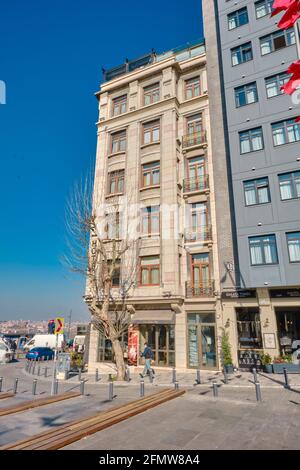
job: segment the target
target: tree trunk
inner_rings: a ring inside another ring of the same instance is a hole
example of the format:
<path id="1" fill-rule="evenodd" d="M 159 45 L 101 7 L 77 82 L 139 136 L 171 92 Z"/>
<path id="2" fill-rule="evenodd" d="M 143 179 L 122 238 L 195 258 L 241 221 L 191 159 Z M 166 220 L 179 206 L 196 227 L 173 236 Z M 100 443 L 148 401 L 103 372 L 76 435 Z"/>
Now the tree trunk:
<path id="1" fill-rule="evenodd" d="M 123 351 L 119 340 L 117 339 L 112 342 L 113 352 L 114 350 L 115 359 L 117 370 L 117 380 L 124 380 L 125 378 L 125 363 L 123 353 Z"/>

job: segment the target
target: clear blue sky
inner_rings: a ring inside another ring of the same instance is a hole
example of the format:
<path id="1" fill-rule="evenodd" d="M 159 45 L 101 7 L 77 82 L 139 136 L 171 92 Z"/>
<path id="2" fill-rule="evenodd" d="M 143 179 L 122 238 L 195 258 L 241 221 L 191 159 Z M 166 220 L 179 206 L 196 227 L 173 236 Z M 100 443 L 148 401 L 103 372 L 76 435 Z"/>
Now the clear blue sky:
<path id="1" fill-rule="evenodd" d="M 59 259 L 65 248 L 64 211 L 66 197 L 72 184 L 94 165 L 96 138 L 97 102 L 94 96 L 102 79 L 101 66 L 108 68 L 122 63 L 126 57 L 132 59 L 153 49 L 162 52 L 202 36 L 201 0 L 154 0 L 149 4 L 138 0 L 105 2 L 93 0 L 2 0 L 0 6 L 0 79 L 7 83 L 7 105 L 0 105 L 0 155 L 1 159 L 0 202 L 1 217 L 0 244 L 0 319 L 18 318 L 45 319 L 68 314 L 72 308 L 74 319 L 88 319 L 87 311 L 82 301 L 84 281 L 69 274 L 61 265 Z"/>

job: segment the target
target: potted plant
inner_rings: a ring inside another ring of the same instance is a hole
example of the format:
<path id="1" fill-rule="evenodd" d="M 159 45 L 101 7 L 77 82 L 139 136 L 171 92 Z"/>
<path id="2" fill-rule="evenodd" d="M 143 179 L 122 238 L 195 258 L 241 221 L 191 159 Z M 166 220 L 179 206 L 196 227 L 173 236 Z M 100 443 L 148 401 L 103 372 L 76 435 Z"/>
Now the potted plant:
<path id="1" fill-rule="evenodd" d="M 229 332 L 227 331 L 223 328 L 221 343 L 222 357 L 223 365 L 225 369 L 228 374 L 233 374 L 234 371 L 232 358 L 230 341 L 229 340 Z"/>
<path id="2" fill-rule="evenodd" d="M 273 369 L 274 373 L 283 373 L 283 368 L 286 368 L 287 372 L 294 373 L 300 373 L 300 365 L 298 364 L 293 364 L 292 359 L 292 355 L 290 354 L 285 354 L 274 358 L 273 365 Z"/>
<path id="3" fill-rule="evenodd" d="M 272 357 L 268 353 L 264 353 L 260 355 L 261 361 L 261 363 L 265 372 L 269 373 L 273 373 Z"/>
<path id="4" fill-rule="evenodd" d="M 81 354 L 77 352 L 73 352 L 71 355 L 71 370 L 76 371 L 77 371 L 81 368 L 83 368 L 83 358 L 82 354 Z"/>

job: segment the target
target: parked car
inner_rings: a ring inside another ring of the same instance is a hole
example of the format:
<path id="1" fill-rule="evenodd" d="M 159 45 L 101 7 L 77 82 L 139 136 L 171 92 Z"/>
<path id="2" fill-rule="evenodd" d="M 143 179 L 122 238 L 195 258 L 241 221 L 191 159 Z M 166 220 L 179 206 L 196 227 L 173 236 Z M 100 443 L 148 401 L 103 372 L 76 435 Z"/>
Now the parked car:
<path id="1" fill-rule="evenodd" d="M 44 347 L 35 347 L 37 348 L 33 348 L 25 355 L 26 359 L 31 360 L 36 360 L 40 359 L 41 360 L 45 360 L 50 359 L 51 361 L 54 357 L 54 352 L 52 349 Z"/>
<path id="2" fill-rule="evenodd" d="M 7 363 L 11 362 L 14 358 L 14 353 L 4 341 L 0 341 L 0 363 Z"/>

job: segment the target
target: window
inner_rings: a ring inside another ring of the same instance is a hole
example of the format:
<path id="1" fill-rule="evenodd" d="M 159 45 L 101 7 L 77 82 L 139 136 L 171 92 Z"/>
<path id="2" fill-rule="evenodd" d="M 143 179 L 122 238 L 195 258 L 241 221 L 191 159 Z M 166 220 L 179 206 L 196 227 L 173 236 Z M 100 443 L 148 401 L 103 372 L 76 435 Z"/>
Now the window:
<path id="1" fill-rule="evenodd" d="M 197 114 L 195 115 L 189 116 L 186 121 L 187 129 L 187 134 L 189 135 L 193 135 L 199 132 L 202 132 L 202 116 L 201 114 Z"/>
<path id="2" fill-rule="evenodd" d="M 123 152 L 126 150 L 126 131 L 122 131 L 111 135 L 111 151 L 112 153 Z"/>
<path id="3" fill-rule="evenodd" d="M 204 202 L 197 203 L 187 204 L 186 223 L 187 229 L 185 232 L 186 241 L 195 241 L 195 240 L 203 242 L 210 239 L 210 232 L 208 222 L 208 211 L 207 204 Z"/>
<path id="4" fill-rule="evenodd" d="M 243 154 L 256 151 L 262 150 L 264 146 L 263 141 L 263 132 L 261 127 L 245 131 L 239 132 L 240 148 L 240 153 Z"/>
<path id="5" fill-rule="evenodd" d="M 254 82 L 249 84 L 235 88 L 235 97 L 236 107 L 240 107 L 257 102 L 258 100 L 258 95 L 256 82 Z"/>
<path id="6" fill-rule="evenodd" d="M 275 235 L 267 235 L 261 236 L 249 237 L 249 242 L 251 262 L 252 265 L 257 265 L 278 264 L 278 258 L 277 253 L 276 240 Z"/>
<path id="7" fill-rule="evenodd" d="M 259 19 L 272 13 L 272 6 L 274 2 L 274 0 L 260 0 L 255 3 L 256 14 L 256 18 Z"/>
<path id="8" fill-rule="evenodd" d="M 295 44 L 295 33 L 293 28 L 288 29 L 275 32 L 260 38 L 261 55 L 265 55 L 293 44 Z"/>
<path id="9" fill-rule="evenodd" d="M 245 7 L 227 15 L 228 19 L 228 29 L 231 30 L 244 25 L 248 23 L 249 21 L 248 16 L 247 7 Z"/>
<path id="10" fill-rule="evenodd" d="M 109 186 L 108 190 L 109 194 L 112 194 L 123 193 L 124 189 L 124 170 L 118 170 L 120 171 L 110 172 L 109 175 Z"/>
<path id="11" fill-rule="evenodd" d="M 159 325 L 149 324 L 139 324 L 140 339 L 139 343 L 140 347 L 140 351 L 143 350 L 145 342 L 150 346 L 153 352 L 154 356 L 153 361 L 155 365 L 160 366 L 166 366 L 170 367 L 175 366 L 175 326 L 172 324 L 163 324 Z"/>
<path id="12" fill-rule="evenodd" d="M 192 98 L 200 95 L 200 90 L 201 92 L 200 85 L 200 77 L 196 77 L 185 81 L 185 97 L 186 99 L 190 99 Z"/>
<path id="13" fill-rule="evenodd" d="M 231 50 L 231 54 L 232 66 L 235 66 L 251 60 L 253 59 L 252 48 L 251 42 L 249 42 L 234 48 L 232 49 Z"/>
<path id="14" fill-rule="evenodd" d="M 281 90 L 281 87 L 289 81 L 290 77 L 289 73 L 284 72 L 267 78 L 266 77 L 265 81 L 267 97 L 270 98 L 283 94 L 283 90 Z"/>
<path id="15" fill-rule="evenodd" d="M 160 261 L 159 256 L 146 256 L 148 257 L 144 257 L 140 258 L 141 276 L 141 285 L 159 285 L 160 281 Z"/>
<path id="16" fill-rule="evenodd" d="M 259 310 L 258 308 L 250 307 L 244 307 L 242 308 L 236 308 L 237 325 L 238 337 L 238 344 L 239 349 L 263 349 L 261 330 L 261 326 Z"/>
<path id="17" fill-rule="evenodd" d="M 120 260 L 116 260 L 112 275 L 112 286 L 115 287 L 119 286 L 120 284 L 120 267 L 121 263 Z M 108 269 L 111 269 L 112 267 L 112 261 L 110 260 L 108 260 Z"/>
<path id="18" fill-rule="evenodd" d="M 120 239 L 121 228 L 120 223 L 120 213 L 118 212 L 114 212 L 113 210 L 113 212 L 106 214 L 107 230 L 107 239 L 110 240 Z"/>
<path id="19" fill-rule="evenodd" d="M 159 83 L 154 83 L 156 84 L 153 84 L 144 88 L 144 105 L 148 105 L 156 102 L 159 101 L 160 97 L 160 94 Z"/>
<path id="20" fill-rule="evenodd" d="M 269 184 L 268 177 L 264 177 L 266 178 L 262 178 L 246 181 L 243 182 L 244 188 L 245 202 L 246 206 L 249 206 L 259 204 L 269 203 L 270 199 Z"/>
<path id="21" fill-rule="evenodd" d="M 143 144 L 147 144 L 159 142 L 160 138 L 160 122 L 158 119 L 157 121 L 153 121 L 149 123 L 143 125 Z"/>
<path id="22" fill-rule="evenodd" d="M 280 189 L 281 200 L 287 200 L 296 198 L 300 198 L 300 171 L 295 171 L 297 172 L 292 172 L 279 175 L 278 174 L 279 179 L 279 183 Z"/>
<path id="23" fill-rule="evenodd" d="M 142 183 L 143 187 L 155 185 L 159 185 L 160 183 L 160 162 L 155 162 L 148 164 L 144 164 L 142 167 Z"/>
<path id="24" fill-rule="evenodd" d="M 127 95 L 123 95 L 123 96 L 113 99 L 113 104 L 112 115 L 115 116 L 116 116 L 125 112 L 126 112 L 127 106 Z"/>
<path id="25" fill-rule="evenodd" d="M 151 206 L 142 209 L 142 233 L 145 235 L 151 236 L 151 234 L 158 234 L 160 230 L 160 207 L 158 206 Z"/>
<path id="26" fill-rule="evenodd" d="M 296 123 L 296 118 L 287 120 L 271 124 L 272 128 L 273 142 L 274 146 L 278 146 L 289 143 L 300 141 L 300 123 Z"/>
<path id="27" fill-rule="evenodd" d="M 291 232 L 293 233 L 288 233 L 286 234 L 287 238 L 287 242 L 290 262 L 300 262 L 300 232 Z"/>

